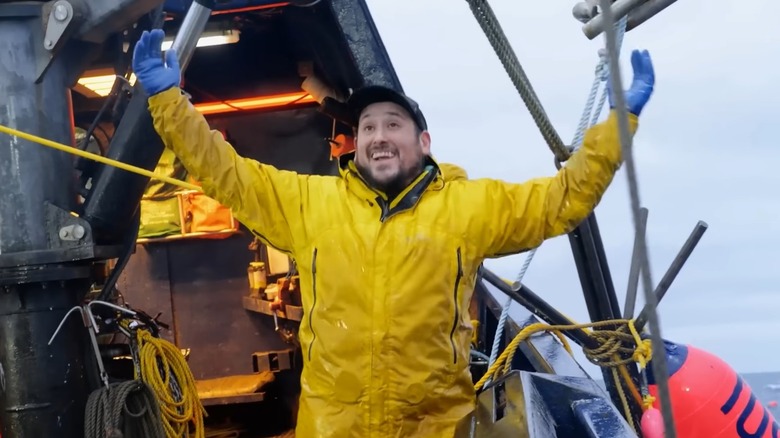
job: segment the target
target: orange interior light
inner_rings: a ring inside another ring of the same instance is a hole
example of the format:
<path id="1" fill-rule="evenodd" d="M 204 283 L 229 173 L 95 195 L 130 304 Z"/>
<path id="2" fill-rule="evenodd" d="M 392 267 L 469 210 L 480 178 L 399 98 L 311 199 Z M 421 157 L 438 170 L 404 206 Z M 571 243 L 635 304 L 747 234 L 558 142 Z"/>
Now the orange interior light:
<path id="1" fill-rule="evenodd" d="M 243 110 L 251 110 L 271 108 L 292 107 L 303 104 L 313 103 L 317 101 L 309 94 L 304 92 L 294 92 L 285 94 L 262 96 L 213 102 L 195 104 L 194 107 L 204 115 L 209 115 L 235 112 Z"/>
<path id="2" fill-rule="evenodd" d="M 234 13 L 238 13 L 249 12 L 260 10 L 286 6 L 290 4 L 290 2 L 279 2 L 270 4 L 254 6 L 243 7 L 231 9 L 212 11 L 211 16 Z"/>

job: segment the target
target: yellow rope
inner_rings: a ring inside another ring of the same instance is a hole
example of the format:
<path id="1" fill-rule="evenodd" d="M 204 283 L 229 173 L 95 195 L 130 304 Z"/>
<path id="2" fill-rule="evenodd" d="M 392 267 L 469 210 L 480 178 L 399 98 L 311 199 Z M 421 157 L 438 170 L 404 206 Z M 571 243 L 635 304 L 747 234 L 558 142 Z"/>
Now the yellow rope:
<path id="1" fill-rule="evenodd" d="M 141 376 L 137 376 L 150 386 L 156 395 L 160 405 L 163 423 L 167 438 L 175 438 L 186 437 L 205 438 L 204 416 L 206 412 L 200 401 L 194 379 L 184 357 L 176 346 L 166 340 L 154 337 L 147 330 L 137 330 L 137 340 L 139 351 Z M 181 401 L 176 401 L 170 389 L 171 376 L 175 376 L 182 393 Z"/>
<path id="2" fill-rule="evenodd" d="M 95 161 L 137 174 L 153 178 L 180 187 L 191 190 L 202 191 L 201 187 L 193 184 L 163 175 L 152 172 L 142 168 L 111 159 L 76 148 L 37 136 L 20 131 L 6 126 L 0 125 L 0 132 L 27 140 L 48 147 L 70 154 Z"/>
<path id="3" fill-rule="evenodd" d="M 611 369 L 616 388 L 628 421 L 633 429 L 637 429 L 630 411 L 629 403 L 621 383 L 621 377 L 637 403 L 647 409 L 655 401 L 651 395 L 643 397 L 629 375 L 626 365 L 633 361 L 639 364 L 640 369 L 644 369 L 652 356 L 651 340 L 642 340 L 632 320 L 617 319 L 591 323 L 564 325 L 550 325 L 542 323 L 534 323 L 523 328 L 507 346 L 498 358 L 475 385 L 475 390 L 479 392 L 488 380 L 496 380 L 511 370 L 511 360 L 521 342 L 525 341 L 534 334 L 541 332 L 552 332 L 560 340 L 567 352 L 572 353 L 570 345 L 562 332 L 569 330 L 583 329 L 593 338 L 598 341 L 599 346 L 593 349 L 582 347 L 586 357 L 591 362 L 601 367 L 607 367 Z M 611 330 L 589 330 L 589 328 L 617 327 Z"/>

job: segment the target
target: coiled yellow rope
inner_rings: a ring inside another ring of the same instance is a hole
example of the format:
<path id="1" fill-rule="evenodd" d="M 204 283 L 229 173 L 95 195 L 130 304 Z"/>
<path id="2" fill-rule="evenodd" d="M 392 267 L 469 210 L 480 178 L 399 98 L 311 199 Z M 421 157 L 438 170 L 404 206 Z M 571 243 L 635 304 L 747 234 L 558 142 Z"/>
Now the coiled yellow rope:
<path id="1" fill-rule="evenodd" d="M 139 351 L 140 369 L 141 375 L 135 377 L 141 379 L 152 388 L 160 404 L 163 424 L 167 438 L 175 438 L 186 437 L 205 438 L 204 416 L 206 412 L 200 401 L 194 379 L 184 357 L 176 346 L 166 340 L 154 337 L 148 331 L 138 329 L 136 337 Z M 180 400 L 171 392 L 172 384 L 177 384 L 181 392 Z M 175 383 L 170 380 L 173 376 Z"/>

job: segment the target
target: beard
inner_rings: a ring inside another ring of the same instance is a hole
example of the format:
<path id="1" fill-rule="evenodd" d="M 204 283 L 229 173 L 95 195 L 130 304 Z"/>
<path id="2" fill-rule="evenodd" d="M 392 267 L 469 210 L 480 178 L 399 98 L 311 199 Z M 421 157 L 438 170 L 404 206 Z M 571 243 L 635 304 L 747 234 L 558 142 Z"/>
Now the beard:
<path id="1" fill-rule="evenodd" d="M 369 166 L 364 165 L 356 160 L 355 164 L 361 176 L 371 188 L 382 192 L 386 194 L 389 200 L 393 199 L 409 185 L 422 171 L 424 167 L 425 157 L 422 157 L 418 163 L 412 167 L 399 169 L 399 171 L 392 179 L 380 181 L 375 178 Z"/>

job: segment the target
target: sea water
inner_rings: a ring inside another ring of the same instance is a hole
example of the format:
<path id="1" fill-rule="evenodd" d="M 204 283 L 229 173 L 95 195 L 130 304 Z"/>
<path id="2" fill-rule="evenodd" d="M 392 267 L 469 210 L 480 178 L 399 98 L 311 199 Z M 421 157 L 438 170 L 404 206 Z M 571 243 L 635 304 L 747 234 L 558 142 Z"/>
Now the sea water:
<path id="1" fill-rule="evenodd" d="M 780 407 L 776 406 L 772 408 L 771 404 L 780 404 L 780 372 L 764 372 L 760 373 L 740 373 L 760 402 L 771 411 L 776 419 L 780 420 Z"/>

